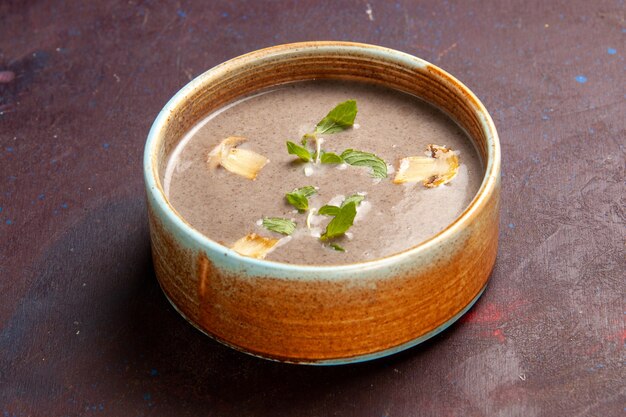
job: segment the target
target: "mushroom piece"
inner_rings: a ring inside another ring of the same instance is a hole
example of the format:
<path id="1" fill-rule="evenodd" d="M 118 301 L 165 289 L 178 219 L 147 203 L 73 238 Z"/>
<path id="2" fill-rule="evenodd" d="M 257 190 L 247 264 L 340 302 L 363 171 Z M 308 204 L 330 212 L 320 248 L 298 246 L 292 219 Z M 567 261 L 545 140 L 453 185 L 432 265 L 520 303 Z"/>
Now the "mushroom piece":
<path id="1" fill-rule="evenodd" d="M 236 241 L 230 248 L 242 255 L 252 257 L 258 259 L 262 259 L 273 250 L 280 240 L 280 239 L 265 238 L 254 233 L 250 233 Z"/>
<path id="2" fill-rule="evenodd" d="M 459 159 L 456 153 L 450 149 L 444 146 L 429 144 L 427 148 L 427 153 L 431 156 L 416 156 L 406 157 L 400 160 L 399 166 L 393 182 L 397 184 L 422 181 L 423 185 L 428 188 L 432 188 L 449 183 L 456 176 L 459 165 Z"/>
<path id="3" fill-rule="evenodd" d="M 252 180 L 256 179 L 259 172 L 270 160 L 252 150 L 237 148 L 238 145 L 248 140 L 243 137 L 231 136 L 225 139 L 208 153 L 207 162 L 209 169 L 215 169 L 219 164 L 228 171 Z"/>

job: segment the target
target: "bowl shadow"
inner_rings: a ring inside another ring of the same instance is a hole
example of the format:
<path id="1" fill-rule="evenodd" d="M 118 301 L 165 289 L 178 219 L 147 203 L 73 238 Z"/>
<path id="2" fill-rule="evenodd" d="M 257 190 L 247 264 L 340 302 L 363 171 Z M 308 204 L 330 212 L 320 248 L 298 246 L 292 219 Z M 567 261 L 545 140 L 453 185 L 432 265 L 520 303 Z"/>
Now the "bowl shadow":
<path id="1" fill-rule="evenodd" d="M 7 353 L 0 360 L 0 374 L 12 388 L 0 390 L 0 399 L 10 404 L 45 401 L 48 397 L 56 409 L 81 409 L 85 407 L 113 407 L 117 404 L 127 412 L 148 408 L 153 413 L 160 409 L 166 414 L 176 411 L 177 415 L 194 415 L 201 411 L 213 410 L 216 415 L 327 415 L 340 397 L 352 397 L 360 406 L 351 408 L 350 402 L 341 401 L 347 415 L 360 415 L 356 410 L 362 406 L 371 408 L 372 415 L 385 410 L 376 410 L 375 400 L 364 394 L 376 385 L 378 393 L 393 389 L 393 372 L 403 368 L 420 368 L 424 362 L 423 357 L 449 335 L 450 330 L 416 347 L 389 357 L 357 364 L 334 366 L 312 366 L 277 363 L 246 355 L 224 346 L 205 336 L 176 313 L 164 296 L 155 278 L 151 260 L 144 199 L 134 198 L 107 204 L 89 212 L 56 241 L 52 242 L 34 267 L 31 287 L 0 334 L 0 351 Z"/>

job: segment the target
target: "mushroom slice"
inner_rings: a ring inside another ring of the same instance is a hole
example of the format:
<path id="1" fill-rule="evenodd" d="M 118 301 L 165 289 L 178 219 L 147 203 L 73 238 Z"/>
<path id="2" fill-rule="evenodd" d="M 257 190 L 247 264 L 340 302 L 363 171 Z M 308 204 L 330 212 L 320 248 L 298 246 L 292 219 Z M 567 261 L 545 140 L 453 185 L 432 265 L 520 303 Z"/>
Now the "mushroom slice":
<path id="1" fill-rule="evenodd" d="M 246 141 L 245 137 L 230 136 L 223 141 L 209 152 L 207 159 L 207 163 L 210 169 L 214 169 L 219 165 L 231 172 L 249 179 L 254 180 L 260 170 L 270 161 L 262 155 L 250 150 L 235 148 L 240 144 Z"/>
<path id="2" fill-rule="evenodd" d="M 227 156 L 229 150 L 248 140 L 244 137 L 230 136 L 225 139 L 219 144 L 210 151 L 207 156 L 207 163 L 210 169 L 214 169 L 221 164 L 221 160 Z"/>
<path id="3" fill-rule="evenodd" d="M 459 159 L 455 152 L 444 146 L 429 144 L 427 150 L 430 155 L 429 157 L 416 156 L 403 158 L 400 162 L 399 167 L 393 182 L 397 184 L 401 183 L 422 181 L 423 185 L 428 188 L 433 188 L 448 183 L 456 176 L 459 165 Z"/>
<path id="4" fill-rule="evenodd" d="M 398 184 L 408 182 L 413 182 L 422 181 L 432 176 L 436 160 L 433 158 L 422 156 L 415 156 L 411 157 L 406 157 L 400 160 L 398 170 L 393 180 L 394 183 Z"/>
<path id="5" fill-rule="evenodd" d="M 428 144 L 428 149 L 432 156 L 436 161 L 436 172 L 429 178 L 423 181 L 425 187 L 432 188 L 449 183 L 457 174 L 459 166 L 459 159 L 457 154 L 449 148 L 432 144 Z"/>
<path id="6" fill-rule="evenodd" d="M 254 233 L 251 233 L 236 241 L 230 248 L 242 255 L 260 259 L 264 259 L 267 254 L 271 252 L 280 240 L 280 239 L 265 238 Z"/>

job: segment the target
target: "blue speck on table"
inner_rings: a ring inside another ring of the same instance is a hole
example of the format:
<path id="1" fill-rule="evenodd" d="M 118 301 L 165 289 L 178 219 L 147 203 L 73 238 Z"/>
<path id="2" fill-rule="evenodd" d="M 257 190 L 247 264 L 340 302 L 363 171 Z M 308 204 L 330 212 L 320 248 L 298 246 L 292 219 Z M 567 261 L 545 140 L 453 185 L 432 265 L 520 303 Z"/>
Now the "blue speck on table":
<path id="1" fill-rule="evenodd" d="M 607 48 L 607 52 L 609 55 L 613 55 L 617 54 L 617 50 L 614 48 L 609 48 L 611 47 Z"/>
<path id="2" fill-rule="evenodd" d="M 583 75 L 579 75 L 575 77 L 575 80 L 579 83 L 583 84 L 587 82 L 587 77 Z"/>

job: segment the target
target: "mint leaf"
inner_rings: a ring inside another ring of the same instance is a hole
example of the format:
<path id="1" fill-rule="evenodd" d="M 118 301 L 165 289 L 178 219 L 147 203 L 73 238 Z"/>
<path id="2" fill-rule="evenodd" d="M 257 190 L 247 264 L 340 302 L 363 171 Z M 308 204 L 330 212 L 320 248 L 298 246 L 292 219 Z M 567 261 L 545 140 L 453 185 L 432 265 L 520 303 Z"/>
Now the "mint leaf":
<path id="1" fill-rule="evenodd" d="M 340 132 L 353 126 L 355 118 L 357 114 L 356 100 L 348 100 L 338 105 L 327 114 L 316 126 L 315 133 L 320 134 L 328 133 L 329 134 Z"/>
<path id="2" fill-rule="evenodd" d="M 308 142 L 308 139 L 314 139 L 316 138 L 314 134 L 305 133 L 302 138 L 301 141 L 302 146 L 306 146 Z"/>
<path id="3" fill-rule="evenodd" d="M 340 207 L 335 206 L 331 205 L 324 205 L 318 210 L 318 214 L 322 215 L 333 216 L 337 216 L 341 210 Z"/>
<path id="4" fill-rule="evenodd" d="M 363 195 L 355 194 L 344 199 L 340 207 L 332 205 L 324 205 L 318 210 L 318 214 L 322 215 L 333 216 L 337 216 L 341 210 L 342 207 L 351 202 L 355 203 L 357 207 L 363 201 L 365 197 Z"/>
<path id="5" fill-rule="evenodd" d="M 288 153 L 290 154 L 298 156 L 301 160 L 305 162 L 309 162 L 312 158 L 312 157 L 309 151 L 305 148 L 296 144 L 296 143 L 289 141 L 286 142 Z"/>
<path id="6" fill-rule="evenodd" d="M 328 240 L 343 235 L 353 224 L 356 213 L 356 203 L 353 201 L 342 207 L 339 212 L 328 224 L 324 233 L 320 238 L 322 240 Z"/>
<path id="7" fill-rule="evenodd" d="M 352 149 L 347 149 L 340 155 L 346 163 L 353 166 L 362 166 L 369 167 L 372 171 L 372 176 L 376 178 L 387 178 L 387 166 L 385 161 L 373 154 Z"/>
<path id="8" fill-rule="evenodd" d="M 300 211 L 306 211 L 308 208 L 308 197 L 309 197 L 317 193 L 316 189 L 312 186 L 307 186 L 295 189 L 291 192 L 285 195 L 286 200 L 293 206 Z"/>
<path id="9" fill-rule="evenodd" d="M 269 217 L 263 219 L 262 225 L 268 230 L 272 231 L 286 235 L 290 235 L 294 232 L 296 227 L 296 223 L 291 220 L 282 218 L 274 217 Z"/>
<path id="10" fill-rule="evenodd" d="M 333 249 L 340 252 L 345 252 L 346 250 L 341 246 L 335 243 L 332 243 L 328 245 Z"/>
<path id="11" fill-rule="evenodd" d="M 316 187 L 312 186 L 305 186 L 296 189 L 292 192 L 296 192 L 301 194 L 306 197 L 309 197 L 317 193 Z"/>
<path id="12" fill-rule="evenodd" d="M 301 194 L 293 193 L 287 193 L 285 197 L 287 198 L 288 203 L 295 207 L 298 211 L 306 211 L 308 208 L 308 199 L 302 195 Z"/>
<path id="13" fill-rule="evenodd" d="M 343 159 L 338 155 L 334 153 L 330 152 L 323 152 L 320 159 L 321 163 L 326 164 L 339 164 L 343 163 Z"/>
<path id="14" fill-rule="evenodd" d="M 363 201 L 365 197 L 363 195 L 357 194 L 355 194 L 348 197 L 342 202 L 341 207 L 342 207 L 351 202 L 355 202 L 357 206 Z"/>

